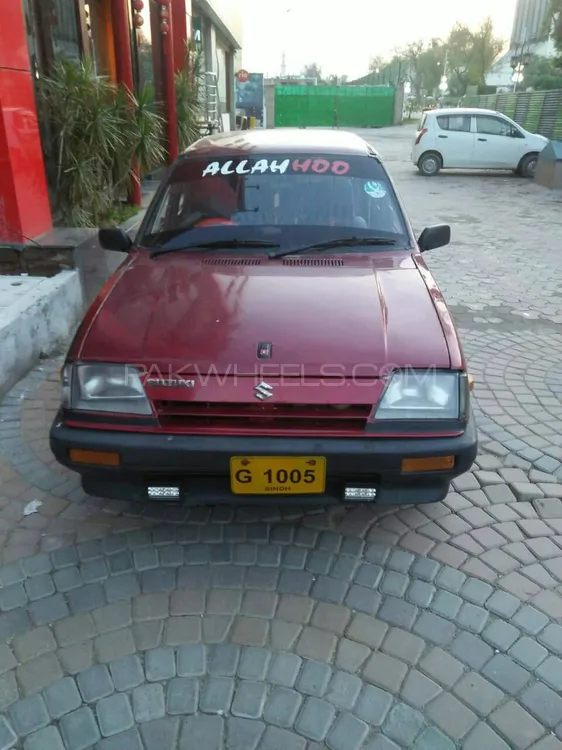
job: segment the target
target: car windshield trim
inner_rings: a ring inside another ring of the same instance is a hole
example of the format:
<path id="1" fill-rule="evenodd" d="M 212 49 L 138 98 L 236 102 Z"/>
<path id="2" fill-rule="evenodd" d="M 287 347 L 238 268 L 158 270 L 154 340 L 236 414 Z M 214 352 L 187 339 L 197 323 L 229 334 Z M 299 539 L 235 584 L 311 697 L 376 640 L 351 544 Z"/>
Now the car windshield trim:
<path id="1" fill-rule="evenodd" d="M 160 248 L 181 245 L 198 245 L 204 241 L 231 239 L 275 241 L 283 248 L 307 246 L 341 236 L 390 236 L 398 246 L 411 245 L 413 238 L 408 221 L 392 180 L 381 161 L 370 156 L 367 147 L 365 154 L 316 153 L 246 154 L 212 153 L 208 156 L 195 155 L 178 160 L 157 192 L 137 235 L 137 247 L 154 251 Z"/>

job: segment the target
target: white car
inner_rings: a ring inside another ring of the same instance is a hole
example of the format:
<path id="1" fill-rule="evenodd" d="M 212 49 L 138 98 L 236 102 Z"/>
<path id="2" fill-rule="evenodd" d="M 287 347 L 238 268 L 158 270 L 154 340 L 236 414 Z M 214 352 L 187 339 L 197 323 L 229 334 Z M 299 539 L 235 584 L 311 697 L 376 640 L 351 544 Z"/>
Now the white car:
<path id="1" fill-rule="evenodd" d="M 533 178 L 539 154 L 549 141 L 544 136 L 528 132 L 504 114 L 490 110 L 470 108 L 435 109 L 424 113 L 416 135 L 412 153 L 412 161 L 423 176 L 434 176 L 442 169 L 500 169 L 511 170 L 527 178 Z"/>

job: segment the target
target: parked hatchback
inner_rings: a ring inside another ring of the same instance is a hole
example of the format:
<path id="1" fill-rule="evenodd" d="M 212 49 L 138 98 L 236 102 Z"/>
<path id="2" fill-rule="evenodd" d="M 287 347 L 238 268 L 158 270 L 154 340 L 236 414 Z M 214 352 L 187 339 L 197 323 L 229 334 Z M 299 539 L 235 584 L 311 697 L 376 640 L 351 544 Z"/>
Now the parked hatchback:
<path id="1" fill-rule="evenodd" d="M 189 503 L 309 502 L 316 503 L 425 503 L 444 499 L 451 479 L 470 469 L 477 452 L 477 435 L 470 405 L 470 378 L 452 318 L 421 254 L 450 242 L 449 226 L 432 226 L 415 238 L 391 179 L 378 153 L 357 135 L 345 132 L 282 129 L 219 134 L 200 140 L 178 159 L 158 190 L 134 242 L 118 229 L 102 230 L 99 238 L 105 249 L 126 252 L 126 259 L 98 296 L 77 332 L 62 371 L 62 405 L 51 429 L 51 446 L 58 461 L 80 473 L 87 493 L 118 499 Z"/>
<path id="2" fill-rule="evenodd" d="M 549 141 L 544 136 L 528 132 L 504 114 L 490 110 L 466 108 L 438 109 L 424 113 L 416 135 L 412 153 L 412 161 L 423 176 L 434 176 L 442 169 L 477 169 L 510 170 L 523 177 L 533 178 L 539 154 Z"/>

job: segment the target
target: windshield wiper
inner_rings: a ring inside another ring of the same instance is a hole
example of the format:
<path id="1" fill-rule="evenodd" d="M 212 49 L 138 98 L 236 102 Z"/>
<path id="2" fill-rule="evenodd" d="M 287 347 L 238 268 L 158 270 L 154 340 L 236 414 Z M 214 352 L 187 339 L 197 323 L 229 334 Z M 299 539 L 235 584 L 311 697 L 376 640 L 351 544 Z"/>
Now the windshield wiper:
<path id="1" fill-rule="evenodd" d="M 365 237 L 363 238 L 354 236 L 352 237 L 342 238 L 330 240 L 301 247 L 289 250 L 284 250 L 280 252 L 272 252 L 268 254 L 268 258 L 277 258 L 301 252 L 322 250 L 344 246 L 352 247 L 356 246 L 373 245 L 396 245 L 396 239 L 377 237 Z"/>
<path id="2" fill-rule="evenodd" d="M 279 243 L 272 241 L 260 240 L 227 239 L 223 240 L 218 240 L 210 242 L 201 242 L 166 248 L 166 247 L 155 250 L 150 254 L 150 258 L 173 252 L 177 252 L 190 249 L 198 249 L 211 250 L 225 248 L 235 248 L 240 247 L 257 248 L 280 247 Z"/>

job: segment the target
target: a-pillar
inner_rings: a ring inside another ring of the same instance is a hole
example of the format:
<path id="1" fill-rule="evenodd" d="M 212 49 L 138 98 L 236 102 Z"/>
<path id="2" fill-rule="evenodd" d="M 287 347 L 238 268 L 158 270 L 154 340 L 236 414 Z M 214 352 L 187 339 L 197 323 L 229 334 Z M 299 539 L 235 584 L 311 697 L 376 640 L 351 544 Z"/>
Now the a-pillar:
<path id="1" fill-rule="evenodd" d="M 130 26 L 128 0 L 112 0 L 111 4 L 115 54 L 115 61 L 117 82 L 123 86 L 132 94 L 134 93 L 131 44 L 133 39 Z M 130 201 L 133 205 L 140 206 L 142 198 L 140 178 L 136 165 L 133 165 L 133 178 L 130 195 Z"/>
<path id="2" fill-rule="evenodd" d="M 30 63 L 23 11 L 21 2 L 2 3 L 0 27 L 0 241 L 11 242 L 24 242 L 26 237 L 33 238 L 52 230 L 52 220 L 36 108 L 33 77 Z"/>

